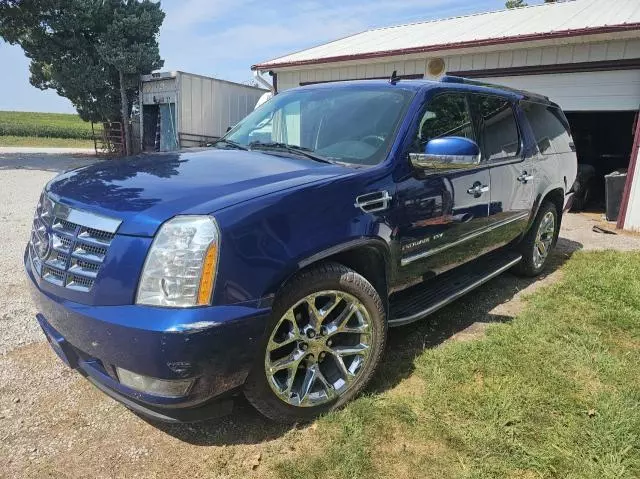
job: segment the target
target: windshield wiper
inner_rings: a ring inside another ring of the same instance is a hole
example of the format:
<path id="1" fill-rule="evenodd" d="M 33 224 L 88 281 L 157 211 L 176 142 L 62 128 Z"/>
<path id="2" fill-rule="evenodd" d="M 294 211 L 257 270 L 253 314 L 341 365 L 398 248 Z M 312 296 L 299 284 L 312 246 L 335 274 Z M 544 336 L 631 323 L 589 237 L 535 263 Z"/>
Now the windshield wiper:
<path id="1" fill-rule="evenodd" d="M 214 146 L 218 144 L 223 143 L 236 149 L 244 150 L 248 150 L 250 149 L 240 144 L 227 139 L 221 138 L 207 145 L 208 146 Z"/>
<path id="2" fill-rule="evenodd" d="M 287 143 L 275 142 L 264 142 L 254 141 L 249 144 L 250 149 L 265 149 L 284 150 L 292 153 L 301 155 L 318 162 L 333 164 L 333 162 L 318 155 L 312 154 L 313 150 L 309 148 L 300 146 L 285 144 Z"/>

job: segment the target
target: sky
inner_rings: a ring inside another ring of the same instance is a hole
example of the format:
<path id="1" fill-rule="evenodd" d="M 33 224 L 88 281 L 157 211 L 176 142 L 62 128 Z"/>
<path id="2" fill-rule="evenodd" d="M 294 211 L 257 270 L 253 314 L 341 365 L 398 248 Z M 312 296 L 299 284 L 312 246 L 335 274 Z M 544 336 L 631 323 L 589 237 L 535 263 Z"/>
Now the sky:
<path id="1" fill-rule="evenodd" d="M 162 71 L 180 70 L 240 82 L 247 82 L 252 78 L 251 65 L 372 28 L 502 9 L 505 0 L 276 0 L 272 1 L 242 0 L 162 0 L 161 4 L 166 16 L 160 34 L 160 53 L 165 62 Z M 4 65 L 0 79 L 0 110 L 59 112 L 75 112 L 71 103 L 51 90 L 41 91 L 29 84 L 29 62 L 19 46 L 12 46 L 0 41 L 0 65 Z M 529 5 L 542 2 L 530 0 Z"/>

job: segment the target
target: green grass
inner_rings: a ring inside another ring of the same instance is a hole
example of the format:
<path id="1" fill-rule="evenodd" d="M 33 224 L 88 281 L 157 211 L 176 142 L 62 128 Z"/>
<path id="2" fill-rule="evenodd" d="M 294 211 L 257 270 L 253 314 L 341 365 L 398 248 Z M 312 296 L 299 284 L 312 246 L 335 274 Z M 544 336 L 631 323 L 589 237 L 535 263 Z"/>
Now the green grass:
<path id="1" fill-rule="evenodd" d="M 94 144 L 93 140 L 88 140 L 69 138 L 34 137 L 24 136 L 0 136 L 0 147 L 56 147 L 79 148 L 94 148 Z"/>
<path id="2" fill-rule="evenodd" d="M 6 111 L 0 111 L 0 136 L 52 137 L 57 138 L 92 139 L 91 124 L 80 119 L 79 115 L 73 114 L 44 113 Z"/>
<path id="3" fill-rule="evenodd" d="M 510 478 L 640 478 L 640 253 L 577 253 L 565 266 L 562 281 L 537 292 L 529 298 L 526 308 L 512 323 L 491 325 L 484 339 L 468 342 L 453 342 L 422 352 L 414 361 L 414 371 L 406 381 L 384 393 L 361 397 L 342 410 L 321 418 L 302 452 L 277 464 L 275 473 L 282 478 L 363 478 L 367 477 Z"/>

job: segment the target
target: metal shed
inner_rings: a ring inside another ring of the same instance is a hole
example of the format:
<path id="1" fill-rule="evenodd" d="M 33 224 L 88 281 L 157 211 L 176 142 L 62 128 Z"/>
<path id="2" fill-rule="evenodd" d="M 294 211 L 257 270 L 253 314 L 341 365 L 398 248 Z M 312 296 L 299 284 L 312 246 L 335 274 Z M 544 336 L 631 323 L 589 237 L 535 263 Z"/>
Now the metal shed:
<path id="1" fill-rule="evenodd" d="M 142 151 L 170 151 L 185 147 L 200 146 L 220 137 L 227 131 L 228 127 L 233 126 L 253 110 L 259 98 L 266 90 L 242 84 L 179 71 L 155 73 L 141 77 L 140 98 L 141 111 L 140 134 Z"/>

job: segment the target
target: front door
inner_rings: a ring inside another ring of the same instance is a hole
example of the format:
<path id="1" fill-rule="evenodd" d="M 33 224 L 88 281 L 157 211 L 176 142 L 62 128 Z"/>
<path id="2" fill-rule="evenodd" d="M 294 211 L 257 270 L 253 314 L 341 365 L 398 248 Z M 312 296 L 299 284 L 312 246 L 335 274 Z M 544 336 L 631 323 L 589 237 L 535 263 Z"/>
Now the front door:
<path id="1" fill-rule="evenodd" d="M 490 196 L 490 169 L 483 167 L 466 170 L 458 170 L 435 173 L 431 171 L 414 171 L 413 175 L 398 184 L 397 195 L 397 237 L 399 244 L 399 280 L 410 279 L 445 271 L 470 260 L 482 253 L 474 244 L 474 238 L 487 227 Z M 417 133 L 411 148 L 412 152 L 423 152 L 426 144 L 431 139 L 449 136 L 461 136 L 477 141 L 476 130 L 471 119 L 469 101 L 464 93 L 450 91 L 438 95 L 426 104 L 419 118 Z"/>

